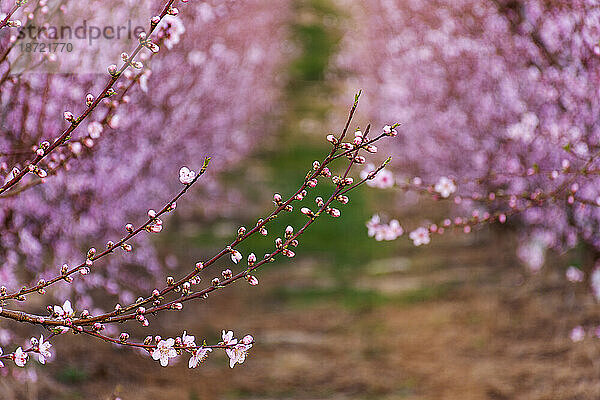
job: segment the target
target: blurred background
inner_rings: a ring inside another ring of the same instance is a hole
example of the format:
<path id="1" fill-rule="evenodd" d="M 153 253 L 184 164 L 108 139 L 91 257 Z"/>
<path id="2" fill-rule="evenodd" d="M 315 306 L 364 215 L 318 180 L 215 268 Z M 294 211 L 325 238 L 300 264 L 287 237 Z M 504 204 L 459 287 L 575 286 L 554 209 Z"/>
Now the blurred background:
<path id="1" fill-rule="evenodd" d="M 150 324 L 165 338 L 187 331 L 210 343 L 219 341 L 221 329 L 233 329 L 237 336 L 252 334 L 257 341 L 245 363 L 230 370 L 224 355 L 214 352 L 200 368 L 189 370 L 184 359 L 167 368 L 133 351 L 70 335 L 55 338 L 56 359 L 44 368 L 32 367 L 0 382 L 0 398 L 39 399 L 284 399 L 600 399 L 600 345 L 596 340 L 573 343 L 568 334 L 575 325 L 594 322 L 599 315 L 586 287 L 575 286 L 564 280 L 563 266 L 589 257 L 585 250 L 547 256 L 547 268 L 532 276 L 523 266 L 515 254 L 520 240 L 514 225 L 486 227 L 468 235 L 459 232 L 444 234 L 425 247 L 415 247 L 406 235 L 392 242 L 378 242 L 367 236 L 366 222 L 377 212 L 408 225 L 438 220 L 449 214 L 448 204 L 414 198 L 399 191 L 362 188 L 353 193 L 340 218 L 318 221 L 301 239 L 296 258 L 267 265 L 258 275 L 261 284 L 255 288 L 241 283 L 210 296 L 207 300 L 186 305 L 182 313 L 158 315 Z M 341 130 L 356 90 L 365 93 L 352 128 L 372 122 L 377 129 L 386 124 L 376 108 L 379 87 L 352 68 L 341 49 L 369 49 L 370 41 L 359 33 L 370 28 L 362 2 L 327 0 L 291 0 L 274 2 L 252 2 L 257 17 L 265 18 L 267 26 L 254 40 L 271 44 L 262 47 L 261 60 L 271 60 L 256 88 L 231 92 L 227 73 L 208 76 L 215 101 L 202 107 L 202 113 L 210 114 L 212 106 L 227 118 L 228 95 L 245 104 L 259 98 L 260 109 L 244 110 L 224 130 L 209 124 L 218 137 L 229 136 L 230 143 L 215 139 L 207 144 L 215 166 L 208 174 L 209 187 L 181 200 L 183 210 L 166 220 L 163 234 L 152 236 L 152 257 L 175 277 L 230 243 L 240 225 L 251 226 L 257 218 L 270 212 L 273 193 L 292 194 L 301 183 L 308 167 L 330 149 L 324 135 Z M 238 35 L 245 35 L 245 49 L 254 42 L 251 34 L 238 29 L 232 32 L 201 32 L 205 42 L 229 43 Z M 163 186 L 140 194 L 144 204 L 135 211 L 138 217 L 169 193 Z M 272 246 L 272 234 L 242 243 L 242 254 L 267 252 Z M 181 14 L 187 31 L 179 44 L 188 54 L 199 38 L 190 33 L 194 21 L 186 19 L 184 5 Z M 287 224 L 298 228 L 305 218 L 295 213 L 275 222 L 269 232 L 281 232 Z M 395 153 L 395 148 L 382 143 L 375 162 Z M 133 337 L 144 337 L 147 331 L 137 325 L 126 328 Z M 190 166 L 205 154 L 198 149 L 185 160 Z M 165 162 L 173 178 L 181 160 Z M 230 68 L 244 70 L 247 59 L 238 58 Z M 154 72 L 149 84 L 159 85 L 161 72 Z M 186 142 L 194 141 L 194 133 L 185 132 Z M 166 128 L 176 136 L 177 122 Z M 2 320 L 2 328 L 20 330 Z M 323 185 L 317 190 L 324 193 L 333 186 Z M 99 299 L 99 307 L 111 308 L 114 302 L 103 304 Z M 246 22 L 240 15 L 232 24 Z M 174 100 L 174 108 L 186 107 Z M 181 129 L 193 130 L 193 122 Z M 76 351 L 61 351 L 69 345 Z M 185 90 L 185 82 L 174 91 Z M 231 86 L 246 84 L 243 79 Z"/>

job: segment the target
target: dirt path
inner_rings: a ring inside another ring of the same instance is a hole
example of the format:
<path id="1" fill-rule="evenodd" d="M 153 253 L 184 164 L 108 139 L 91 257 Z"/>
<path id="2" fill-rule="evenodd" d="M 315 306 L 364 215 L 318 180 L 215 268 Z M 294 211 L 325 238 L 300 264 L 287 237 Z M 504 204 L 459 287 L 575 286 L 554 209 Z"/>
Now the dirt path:
<path id="1" fill-rule="evenodd" d="M 81 352 L 54 367 L 75 369 L 81 373 L 59 376 L 63 383 L 47 389 L 51 399 L 106 398 L 113 392 L 125 399 L 515 399 L 596 399 L 600 397 L 600 349 L 593 338 L 574 345 L 568 338 L 570 328 L 585 319 L 595 317 L 588 307 L 575 307 L 567 304 L 574 293 L 559 277 L 549 275 L 523 280 L 521 269 L 498 257 L 512 246 L 506 237 L 482 233 L 476 241 L 467 241 L 461 236 L 450 237 L 409 256 L 385 260 L 357 274 L 344 291 L 320 276 L 321 260 L 303 259 L 292 267 L 274 268 L 263 274 L 259 288 L 241 286 L 227 295 L 214 296 L 205 303 L 188 307 L 185 322 L 169 316 L 159 323 L 174 334 L 185 328 L 212 340 L 221 327 L 235 327 L 238 334 L 253 333 L 258 343 L 245 364 L 230 371 L 223 355 L 215 354 L 198 370 L 189 370 L 183 361 L 173 367 L 161 368 L 146 357 L 104 346 L 98 352 L 88 353 L 84 340 L 78 341 Z M 504 243 L 503 247 L 490 252 L 490 243 Z"/>

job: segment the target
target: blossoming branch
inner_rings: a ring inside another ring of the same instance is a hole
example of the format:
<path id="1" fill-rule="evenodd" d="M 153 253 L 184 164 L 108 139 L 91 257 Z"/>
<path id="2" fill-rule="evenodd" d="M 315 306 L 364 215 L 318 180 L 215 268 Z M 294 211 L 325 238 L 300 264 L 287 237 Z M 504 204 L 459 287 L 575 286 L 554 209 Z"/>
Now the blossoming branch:
<path id="1" fill-rule="evenodd" d="M 303 183 L 286 201 L 278 192 L 272 197 L 276 208 L 265 218 L 260 218 L 252 229 L 239 228 L 236 239 L 207 261 L 198 261 L 188 274 L 177 280 L 171 276 L 166 278 L 167 285 L 161 289 L 154 289 L 150 294 L 124 306 L 116 304 L 113 311 L 94 316 L 84 308 L 77 317 L 71 301 L 66 300 L 62 306 L 48 305 L 49 316 L 36 315 L 8 308 L 8 302 L 13 301 L 27 302 L 27 295 L 34 293 L 45 294 L 48 287 L 62 282 L 71 283 L 76 275 L 83 279 L 94 272 L 96 261 L 120 247 L 130 252 L 132 248 L 127 242 L 135 235 L 143 231 L 158 233 L 162 231 L 161 215 L 174 209 L 177 201 L 205 172 L 209 159 L 205 160 L 204 166 L 197 172 L 183 166 L 179 172 L 179 180 L 185 187 L 158 212 L 149 209 L 147 221 L 136 229 L 131 224 L 125 225 L 128 235 L 116 242 L 108 242 L 105 250 L 99 253 L 94 247 L 88 251 L 84 262 L 74 267 L 63 265 L 59 275 L 47 281 L 41 281 L 31 287 L 24 286 L 18 291 L 8 293 L 5 287 L 0 288 L 0 317 L 11 319 L 19 322 L 42 326 L 51 331 L 51 337 L 69 332 L 85 334 L 94 338 L 125 346 L 145 349 L 156 360 L 164 366 L 168 365 L 168 360 L 185 352 L 190 354 L 189 367 L 194 368 L 214 349 L 223 348 L 229 357 L 231 366 L 244 362 L 247 352 L 255 342 L 250 335 L 237 342 L 232 333 L 223 331 L 223 342 L 216 345 L 195 346 L 194 337 L 184 333 L 181 337 L 164 339 L 159 335 L 149 335 L 142 343 L 130 342 L 128 333 L 122 332 L 117 339 L 101 333 L 107 324 L 130 321 L 136 321 L 146 328 L 150 325 L 149 316 L 162 311 L 181 311 L 185 302 L 198 299 L 204 299 L 211 293 L 243 279 L 254 286 L 260 283 L 254 272 L 280 255 L 290 258 L 295 256 L 294 248 L 298 246 L 300 236 L 320 217 L 325 214 L 335 218 L 340 217 L 341 211 L 333 206 L 333 202 L 347 204 L 349 200 L 346 194 L 370 180 L 374 180 L 387 164 L 389 159 L 356 182 L 350 175 L 353 165 L 366 163 L 366 159 L 360 152 L 373 153 L 378 151 L 373 143 L 385 137 L 396 136 L 395 129 L 384 128 L 383 133 L 373 139 L 369 139 L 370 125 L 350 142 L 344 141 L 358 103 L 358 94 L 339 138 L 329 134 L 327 138 L 333 148 L 323 160 L 314 162 Z M 253 234 L 268 235 L 267 225 L 282 212 L 294 212 L 293 202 L 301 202 L 320 181 L 329 177 L 336 187 L 326 200 L 320 197 L 315 198 L 317 208 L 301 207 L 300 212 L 308 218 L 306 223 L 297 230 L 290 226 L 286 228 L 282 238 L 276 237 L 274 250 L 260 259 L 252 252 L 247 256 L 247 266 L 234 273 L 229 267 L 221 272 L 221 277 L 212 278 L 209 285 L 201 289 L 195 289 L 201 282 L 200 274 L 222 257 L 229 255 L 234 264 L 240 263 L 244 257 L 235 247 Z M 39 341 L 33 337 L 28 348 L 19 347 L 13 352 L 0 357 L 13 360 L 17 366 L 24 366 L 30 354 L 37 354 L 46 360 L 51 345 L 41 337 Z M 328 167 L 342 155 L 348 160 L 348 164 L 340 175 L 334 175 Z"/>

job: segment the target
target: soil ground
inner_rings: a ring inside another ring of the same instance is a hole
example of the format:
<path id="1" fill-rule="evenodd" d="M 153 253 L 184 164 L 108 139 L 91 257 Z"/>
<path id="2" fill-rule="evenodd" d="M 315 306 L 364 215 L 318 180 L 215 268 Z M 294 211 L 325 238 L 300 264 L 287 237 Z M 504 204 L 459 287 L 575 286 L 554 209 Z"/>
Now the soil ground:
<path id="1" fill-rule="evenodd" d="M 321 276 L 319 259 L 299 259 L 297 263 L 269 270 L 261 275 L 261 284 L 256 289 L 245 285 L 210 298 L 204 303 L 187 307 L 182 321 L 178 315 L 165 316 L 156 324 L 175 334 L 185 329 L 214 341 L 220 328 L 233 328 L 239 336 L 252 332 L 257 343 L 245 363 L 230 370 L 224 355 L 214 354 L 197 370 L 189 370 L 184 359 L 174 367 L 162 368 L 147 357 L 101 344 L 91 352 L 87 338 L 64 337 L 79 350 L 61 359 L 52 367 L 59 372 L 54 378 L 44 378 L 35 386 L 50 399 L 110 398 L 113 394 L 129 400 L 151 399 L 513 399 L 600 399 L 600 348 L 597 339 L 588 338 L 583 343 L 572 343 L 568 337 L 570 329 L 580 323 L 598 320 L 594 305 L 581 303 L 587 298 L 584 290 L 577 292 L 557 274 L 548 273 L 532 277 L 524 275 L 521 267 L 513 263 L 510 241 L 501 234 L 484 232 L 472 237 L 450 236 L 423 250 L 406 249 L 408 256 L 382 260 L 354 273 L 350 283 L 342 288 Z"/>

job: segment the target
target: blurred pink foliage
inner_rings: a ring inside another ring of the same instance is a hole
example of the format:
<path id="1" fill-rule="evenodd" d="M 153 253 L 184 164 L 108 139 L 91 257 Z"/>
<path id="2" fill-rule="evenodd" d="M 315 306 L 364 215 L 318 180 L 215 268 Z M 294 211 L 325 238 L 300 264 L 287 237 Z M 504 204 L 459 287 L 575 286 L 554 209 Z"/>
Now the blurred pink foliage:
<path id="1" fill-rule="evenodd" d="M 19 282 L 33 282 L 56 274 L 62 263 L 74 264 L 82 261 L 84 248 L 123 237 L 125 222 L 142 220 L 146 209 L 160 206 L 180 184 L 176 178 L 181 164 L 200 166 L 205 155 L 213 155 L 212 172 L 234 167 L 260 142 L 270 124 L 263 119 L 276 108 L 281 81 L 273 79 L 285 58 L 281 47 L 286 35 L 283 25 L 288 17 L 288 1 L 269 3 L 252 0 L 241 3 L 233 1 L 207 1 L 184 4 L 185 11 L 176 17 L 167 16 L 161 24 L 162 43 L 160 53 L 145 61 L 151 53 L 145 49 L 143 75 L 116 107 L 106 124 L 101 124 L 107 108 L 96 110 L 76 130 L 69 146 L 61 147 L 39 165 L 48 172 L 66 157 L 77 156 L 66 165 L 70 172 L 48 176 L 43 184 L 32 187 L 17 196 L 3 199 L 0 205 L 0 282 L 11 290 L 17 290 Z M 109 78 L 109 74 L 47 74 L 26 73 L 12 76 L 0 83 L 0 154 L 0 182 L 11 176 L 10 168 L 32 158 L 32 148 L 45 140 L 51 142 L 69 125 L 63 119 L 63 111 L 81 112 L 85 109 L 86 93 L 99 93 Z M 81 305 L 91 302 L 86 293 L 90 287 L 102 286 L 125 302 L 133 299 L 131 288 L 152 289 L 161 266 L 147 234 L 136 242 L 136 251 L 110 258 L 102 269 L 86 280 L 77 280 L 71 285 L 62 284 L 57 294 L 61 298 L 75 294 L 83 297 Z M 237 200 L 235 194 L 220 187 L 213 176 L 205 179 L 203 197 L 190 203 L 208 214 L 218 214 Z M 111 13 L 126 13 L 130 4 L 115 5 Z M 1 31 L 0 42 L 3 49 L 10 44 L 8 35 Z M 136 266 L 130 274 L 119 268 L 124 263 Z M 7 71 L 8 65 L 0 62 L 0 78 Z M 163 3 L 154 1 L 157 10 Z M 24 181 L 35 179 L 32 173 Z"/>
<path id="2" fill-rule="evenodd" d="M 370 0 L 349 6 L 359 21 L 357 29 L 348 30 L 337 64 L 353 73 L 350 86 L 367 88 L 365 106 L 375 121 L 399 121 L 402 125 L 393 165 L 398 179 L 418 175 L 426 185 L 433 185 L 443 176 L 456 180 L 462 210 L 497 211 L 526 208 L 520 215 L 524 234 L 533 240 L 518 255 L 537 264 L 546 247 L 571 248 L 580 239 L 600 249 L 600 180 L 599 176 L 600 126 L 598 116 L 600 112 L 600 3 L 589 0 L 560 1 L 470 0 L 442 0 L 428 1 Z M 536 204 L 520 197 L 525 193 L 528 198 L 547 199 Z"/>

